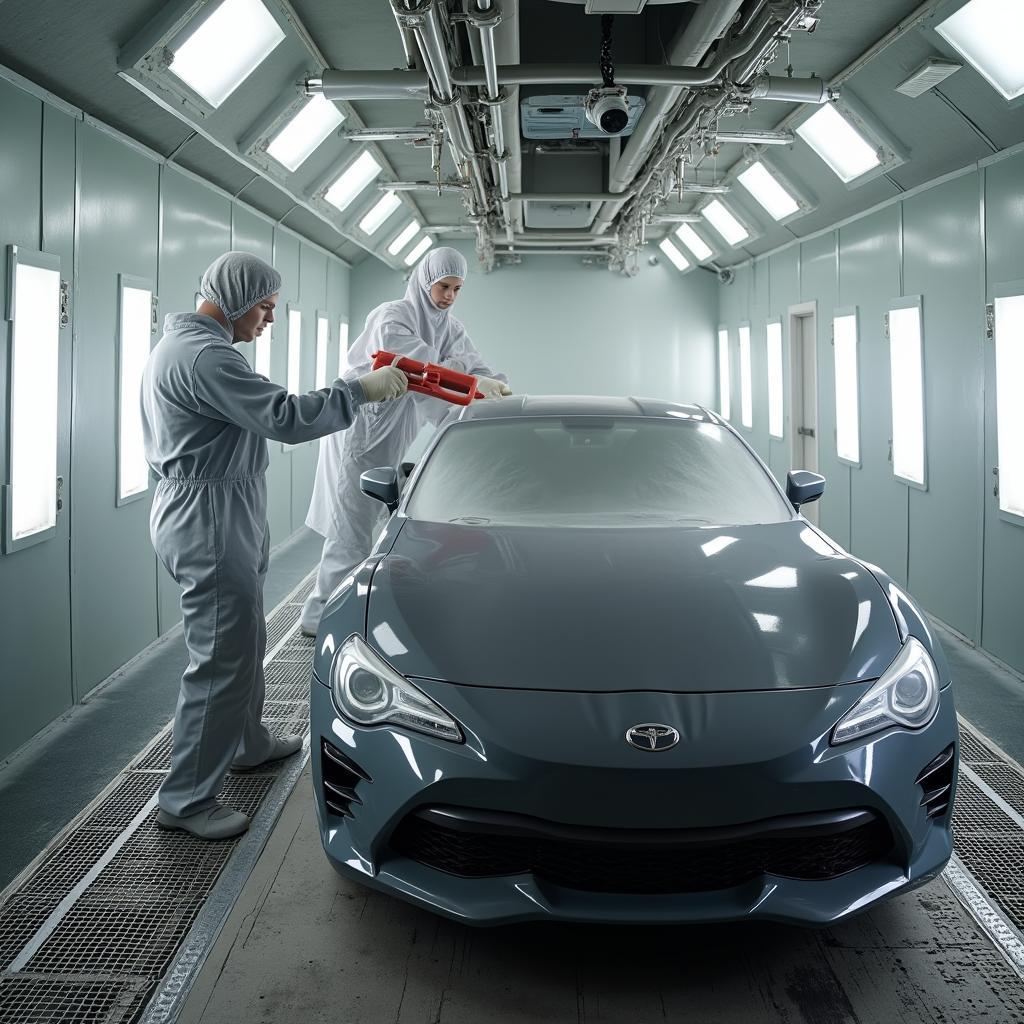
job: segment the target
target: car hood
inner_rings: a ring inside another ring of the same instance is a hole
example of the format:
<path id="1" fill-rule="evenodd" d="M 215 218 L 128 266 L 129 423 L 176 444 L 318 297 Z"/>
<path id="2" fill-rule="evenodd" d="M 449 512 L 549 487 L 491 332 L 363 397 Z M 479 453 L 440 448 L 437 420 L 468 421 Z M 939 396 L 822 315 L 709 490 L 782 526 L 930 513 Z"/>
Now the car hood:
<path id="1" fill-rule="evenodd" d="M 603 692 L 641 690 L 699 693 L 817 687 L 876 678 L 898 653 L 900 641 L 892 611 L 879 585 L 863 566 L 827 542 L 801 519 L 778 524 L 727 528 L 501 528 L 407 521 L 373 577 L 368 598 L 367 639 L 403 674 L 478 686 Z"/>

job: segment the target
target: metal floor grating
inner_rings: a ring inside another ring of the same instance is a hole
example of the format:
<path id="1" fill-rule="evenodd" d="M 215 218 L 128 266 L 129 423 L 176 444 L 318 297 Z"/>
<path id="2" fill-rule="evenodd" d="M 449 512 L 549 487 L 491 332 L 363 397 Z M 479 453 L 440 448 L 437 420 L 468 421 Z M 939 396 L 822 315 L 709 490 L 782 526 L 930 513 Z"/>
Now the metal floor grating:
<path id="1" fill-rule="evenodd" d="M 1002 763 L 1002 758 L 985 743 L 967 728 L 961 728 L 960 735 L 960 759 L 972 765 L 983 763 Z"/>
<path id="2" fill-rule="evenodd" d="M 139 813 L 150 804 L 170 764 L 172 734 L 168 727 L 133 760 L 124 773 L 69 825 L 0 898 L 0 1024 L 127 1024 L 138 1019 L 197 919 L 240 841 L 209 843 L 185 833 L 157 828 L 155 806 L 144 817 Z M 268 686 L 264 721 L 275 736 L 308 731 L 308 696 L 313 641 L 292 639 L 264 668 Z M 229 773 L 218 799 L 252 817 L 272 791 L 287 761 L 254 772 Z M 296 592 L 271 615 L 268 631 L 276 630 L 278 644 L 295 628 L 299 606 Z"/>

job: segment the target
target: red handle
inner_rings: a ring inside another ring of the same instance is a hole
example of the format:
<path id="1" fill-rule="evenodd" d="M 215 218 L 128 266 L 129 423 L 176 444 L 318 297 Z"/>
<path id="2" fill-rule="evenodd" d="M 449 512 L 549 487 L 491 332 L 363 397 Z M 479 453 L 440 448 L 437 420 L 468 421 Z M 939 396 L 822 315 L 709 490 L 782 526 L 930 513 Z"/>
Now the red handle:
<path id="1" fill-rule="evenodd" d="M 477 380 L 475 376 L 464 374 L 436 364 L 428 363 L 397 355 L 391 352 L 380 350 L 373 354 L 373 370 L 392 364 L 405 373 L 409 381 L 409 390 L 432 396 L 456 405 L 468 405 L 475 399 L 484 398 L 476 388 Z"/>

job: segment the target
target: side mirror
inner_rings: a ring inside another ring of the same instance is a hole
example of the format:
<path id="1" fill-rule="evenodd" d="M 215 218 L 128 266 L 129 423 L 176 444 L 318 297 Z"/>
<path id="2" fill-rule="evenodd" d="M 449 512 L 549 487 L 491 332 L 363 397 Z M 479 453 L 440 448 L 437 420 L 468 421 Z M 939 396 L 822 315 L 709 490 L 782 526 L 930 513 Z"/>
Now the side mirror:
<path id="1" fill-rule="evenodd" d="M 399 489 L 396 470 L 392 467 L 379 467 L 363 472 L 360 477 L 360 488 L 363 493 L 386 504 L 390 512 L 394 512 L 399 505 Z"/>
<path id="2" fill-rule="evenodd" d="M 819 474 L 805 470 L 793 470 L 788 473 L 786 491 L 787 497 L 797 510 L 804 504 L 818 500 L 824 492 L 826 480 Z"/>

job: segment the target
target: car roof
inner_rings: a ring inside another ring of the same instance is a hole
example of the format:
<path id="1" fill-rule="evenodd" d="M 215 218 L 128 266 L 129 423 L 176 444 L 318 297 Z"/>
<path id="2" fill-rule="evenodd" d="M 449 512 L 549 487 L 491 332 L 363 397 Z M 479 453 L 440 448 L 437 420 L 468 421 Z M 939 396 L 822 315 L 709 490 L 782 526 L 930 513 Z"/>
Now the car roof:
<path id="1" fill-rule="evenodd" d="M 517 419 L 525 417 L 580 416 L 630 417 L 645 417 L 683 419 L 705 422 L 721 422 L 715 414 L 700 406 L 648 398 L 581 395 L 517 395 L 496 400 L 480 400 L 461 408 L 456 419 L 463 421 L 493 419 Z"/>

